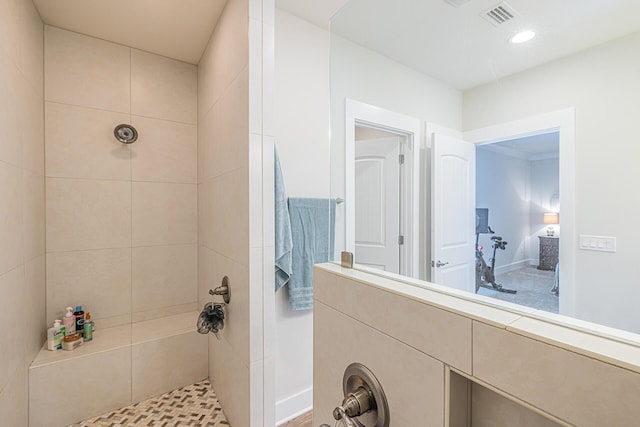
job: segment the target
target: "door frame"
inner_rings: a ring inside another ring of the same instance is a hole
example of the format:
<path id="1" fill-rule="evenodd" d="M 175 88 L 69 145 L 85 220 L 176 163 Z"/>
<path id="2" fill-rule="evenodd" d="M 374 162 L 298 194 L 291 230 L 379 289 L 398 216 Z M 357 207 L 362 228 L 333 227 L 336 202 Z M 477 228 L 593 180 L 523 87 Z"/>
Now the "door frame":
<path id="1" fill-rule="evenodd" d="M 575 107 L 560 110 L 524 118 L 478 129 L 464 132 L 462 137 L 466 141 L 479 145 L 504 141 L 555 131 L 559 131 L 559 158 L 560 172 L 559 176 L 560 198 L 561 231 L 559 235 L 560 253 L 560 276 L 561 290 L 559 298 L 559 314 L 575 317 L 575 261 L 576 251 L 575 246 L 576 238 L 575 215 Z"/>
<path id="2" fill-rule="evenodd" d="M 407 275 L 415 278 L 419 278 L 419 182 L 420 170 L 419 166 L 420 130 L 420 120 L 415 118 L 350 99 L 346 99 L 345 138 L 345 251 L 355 253 L 355 125 L 364 126 L 375 129 L 406 137 L 404 172 L 402 179 L 401 201 L 403 214 L 400 218 L 401 227 L 400 232 L 405 236 L 411 236 L 410 244 L 400 245 L 400 274 Z"/>

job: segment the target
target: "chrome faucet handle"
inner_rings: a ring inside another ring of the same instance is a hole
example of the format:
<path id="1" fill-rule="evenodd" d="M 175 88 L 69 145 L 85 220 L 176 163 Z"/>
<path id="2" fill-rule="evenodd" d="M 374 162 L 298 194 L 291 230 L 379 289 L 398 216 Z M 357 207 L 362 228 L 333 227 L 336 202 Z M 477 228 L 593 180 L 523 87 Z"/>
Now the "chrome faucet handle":
<path id="1" fill-rule="evenodd" d="M 213 296 L 216 295 L 222 296 L 225 303 L 228 304 L 230 301 L 230 295 L 231 293 L 228 276 L 224 276 L 222 280 L 222 284 L 214 289 L 213 290 L 209 290 L 209 294 Z"/>

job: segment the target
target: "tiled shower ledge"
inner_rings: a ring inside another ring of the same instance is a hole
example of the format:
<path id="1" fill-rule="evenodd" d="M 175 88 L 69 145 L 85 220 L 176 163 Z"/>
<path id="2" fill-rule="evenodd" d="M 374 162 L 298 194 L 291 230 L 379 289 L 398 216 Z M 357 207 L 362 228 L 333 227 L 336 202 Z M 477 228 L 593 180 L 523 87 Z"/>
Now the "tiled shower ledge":
<path id="1" fill-rule="evenodd" d="M 188 312 L 181 314 L 140 322 L 102 329 L 98 327 L 91 342 L 84 343 L 80 348 L 72 351 L 48 351 L 45 343 L 31 365 L 32 369 L 50 364 L 82 357 L 163 338 L 196 331 L 196 321 L 200 312 Z"/>

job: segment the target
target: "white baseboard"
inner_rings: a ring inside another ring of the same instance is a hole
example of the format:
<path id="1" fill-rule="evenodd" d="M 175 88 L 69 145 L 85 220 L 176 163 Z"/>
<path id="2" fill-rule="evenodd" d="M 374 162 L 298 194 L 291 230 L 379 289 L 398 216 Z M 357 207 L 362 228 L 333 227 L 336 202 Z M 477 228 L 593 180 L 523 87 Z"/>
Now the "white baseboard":
<path id="1" fill-rule="evenodd" d="M 276 425 L 278 426 L 299 416 L 307 412 L 312 410 L 313 404 L 313 388 L 309 388 L 294 395 L 276 402 Z"/>
<path id="2" fill-rule="evenodd" d="M 496 266 L 495 270 L 495 274 L 502 274 L 510 272 L 515 270 L 533 265 L 533 260 L 529 259 L 525 259 L 527 260 L 523 260 L 500 266 Z"/>

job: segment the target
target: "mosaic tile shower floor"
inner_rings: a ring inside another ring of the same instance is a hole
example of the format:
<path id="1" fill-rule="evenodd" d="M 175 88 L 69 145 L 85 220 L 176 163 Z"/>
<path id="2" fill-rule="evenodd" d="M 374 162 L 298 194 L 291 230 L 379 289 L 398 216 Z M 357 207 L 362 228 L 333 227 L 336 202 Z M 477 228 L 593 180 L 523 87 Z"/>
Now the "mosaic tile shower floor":
<path id="1" fill-rule="evenodd" d="M 217 427 L 230 426 L 211 386 L 209 380 L 204 380 L 195 384 L 128 406 L 70 426 L 69 427 L 178 427 L 186 426 Z"/>

